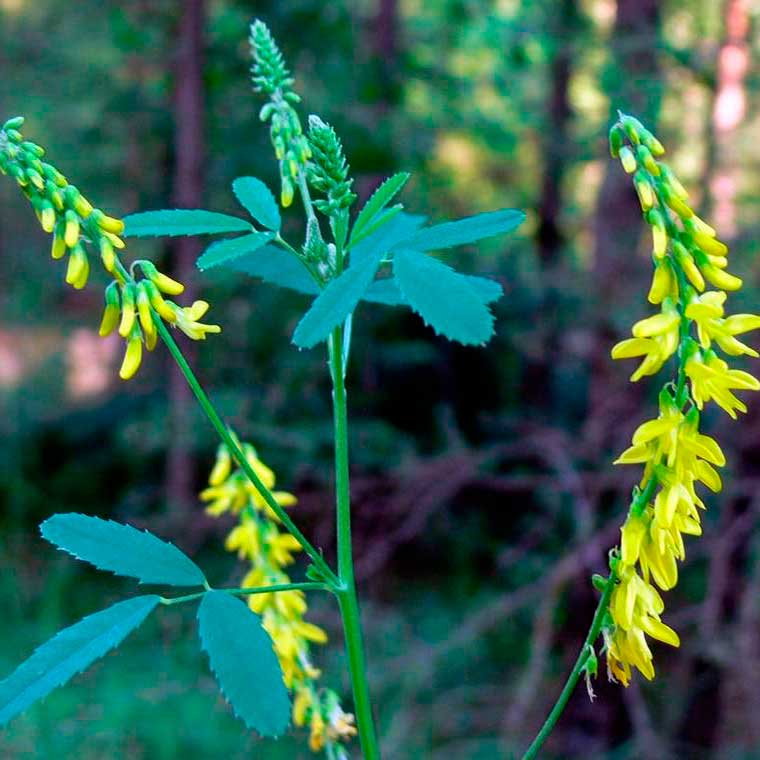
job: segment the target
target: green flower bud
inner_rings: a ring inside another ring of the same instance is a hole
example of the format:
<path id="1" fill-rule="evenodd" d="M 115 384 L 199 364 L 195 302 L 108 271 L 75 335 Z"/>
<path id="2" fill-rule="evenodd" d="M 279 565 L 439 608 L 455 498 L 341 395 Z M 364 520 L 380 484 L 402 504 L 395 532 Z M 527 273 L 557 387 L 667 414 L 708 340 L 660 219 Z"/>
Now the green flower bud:
<path id="1" fill-rule="evenodd" d="M 614 124 L 609 133 L 609 141 L 610 151 L 612 158 L 618 158 L 620 149 L 623 147 L 625 139 L 625 134 L 620 125 L 618 124 Z"/>

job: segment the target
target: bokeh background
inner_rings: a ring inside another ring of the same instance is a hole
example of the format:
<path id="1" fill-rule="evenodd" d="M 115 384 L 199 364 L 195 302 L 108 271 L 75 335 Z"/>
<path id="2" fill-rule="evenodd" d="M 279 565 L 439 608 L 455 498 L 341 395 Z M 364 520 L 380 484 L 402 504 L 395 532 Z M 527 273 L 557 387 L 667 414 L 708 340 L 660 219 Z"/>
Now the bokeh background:
<path id="1" fill-rule="evenodd" d="M 114 215 L 174 205 L 234 211 L 230 180 L 251 173 L 276 186 L 276 168 L 248 78 L 247 24 L 257 15 L 269 23 L 296 74 L 305 109 L 333 122 L 343 139 L 362 198 L 395 169 L 414 171 L 404 195 L 408 210 L 437 218 L 508 206 L 526 209 L 529 218 L 515 235 L 449 254 L 458 267 L 499 278 L 507 294 L 497 305 L 498 337 L 483 351 L 444 343 L 406 311 L 363 305 L 357 315 L 349 381 L 357 558 L 374 694 L 387 758 L 496 758 L 524 749 L 553 701 L 577 653 L 596 604 L 589 575 L 603 569 L 637 474 L 610 465 L 639 422 L 653 414 L 658 382 L 627 383 L 632 366 L 611 363 L 608 349 L 647 313 L 648 241 L 629 182 L 607 153 L 606 132 L 617 107 L 634 113 L 656 131 L 699 207 L 732 245 L 733 268 L 747 282 L 734 310 L 759 310 L 759 3 L 755 0 L 330 0 L 186 0 L 80 1 L 0 0 L 0 115 L 26 115 L 25 131 L 85 193 Z M 49 260 L 48 242 L 12 181 L 0 185 L 0 672 L 4 675 L 57 629 L 133 590 L 133 585 L 92 572 L 43 543 L 35 526 L 53 512 L 75 510 L 149 526 L 195 555 L 219 584 L 238 581 L 244 569 L 221 546 L 230 523 L 208 519 L 196 499 L 214 456 L 216 441 L 159 349 L 128 385 L 117 380 L 122 343 L 96 338 L 102 298 L 98 283 L 79 294 L 64 286 L 62 267 Z M 739 425 L 718 411 L 704 416 L 729 457 L 724 494 L 710 497 L 704 538 L 690 541 L 678 588 L 667 595 L 667 621 L 681 633 L 682 648 L 656 647 L 657 680 L 623 689 L 599 677 L 593 705 L 581 685 L 543 755 L 547 758 L 760 758 L 760 403 L 754 398 Z M 194 640 L 193 610 L 174 609 L 145 624 L 120 650 L 0 732 L 3 758 L 307 758 L 303 734 L 265 743 L 245 734 L 219 696 Z M 300 499 L 296 517 L 329 557 L 333 555 L 329 389 L 323 355 L 297 351 L 288 340 L 306 301 L 232 273 L 195 273 L 198 240 L 171 246 L 162 242 L 131 244 L 134 255 L 150 255 L 210 301 L 224 334 L 189 349 L 202 379 L 227 416 Z M 329 629 L 332 644 L 318 657 L 328 681 L 348 695 L 336 608 L 315 597 L 311 619 Z"/>

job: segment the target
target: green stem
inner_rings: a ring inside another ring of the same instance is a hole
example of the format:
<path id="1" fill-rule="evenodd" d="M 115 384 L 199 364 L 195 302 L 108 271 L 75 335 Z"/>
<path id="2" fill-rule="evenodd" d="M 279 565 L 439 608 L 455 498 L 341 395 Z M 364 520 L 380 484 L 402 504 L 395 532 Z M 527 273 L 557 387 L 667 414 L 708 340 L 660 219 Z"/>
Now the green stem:
<path id="1" fill-rule="evenodd" d="M 218 589 L 225 592 L 236 595 L 253 595 L 267 593 L 273 593 L 293 590 L 310 591 L 316 591 L 331 590 L 326 584 L 318 582 L 298 582 L 292 583 L 279 584 L 263 587 L 235 588 L 230 588 Z"/>
<path id="2" fill-rule="evenodd" d="M 301 532 L 284 509 L 276 500 L 274 496 L 261 480 L 237 444 L 201 386 L 170 333 L 158 315 L 153 316 L 160 335 L 196 397 L 203 411 L 242 470 L 261 495 L 268 506 L 280 520 L 288 531 L 294 536 L 321 574 L 330 585 L 338 586 L 341 582 L 318 551 Z"/>
<path id="3" fill-rule="evenodd" d="M 362 627 L 356 590 L 352 552 L 351 513 L 349 480 L 348 453 L 347 405 L 343 365 L 342 328 L 335 328 L 329 344 L 330 368 L 333 384 L 333 398 L 335 449 L 335 470 L 338 570 L 341 585 L 337 591 L 344 632 L 358 730 L 362 752 L 365 760 L 379 760 L 380 752 L 377 740 L 367 679 Z"/>
<path id="4" fill-rule="evenodd" d="M 603 593 L 600 599 L 590 628 L 575 664 L 556 703 L 533 742 L 523 756 L 523 760 L 531 760 L 536 757 L 539 750 L 553 729 L 565 708 L 569 699 L 573 692 L 577 683 L 590 656 L 594 643 L 600 634 L 605 614 L 608 608 L 611 595 L 616 583 L 615 571 L 611 571 Z"/>
<path id="5" fill-rule="evenodd" d="M 235 595 L 253 595 L 267 593 L 273 593 L 294 590 L 329 590 L 325 584 L 317 582 L 304 582 L 302 583 L 292 583 L 280 584 L 263 587 L 237 588 L 229 588 L 215 589 L 223 592 Z M 207 591 L 203 591 L 177 597 L 161 597 L 160 603 L 164 605 L 172 605 L 198 599 L 204 595 Z M 210 586 L 207 590 L 213 590 Z"/>

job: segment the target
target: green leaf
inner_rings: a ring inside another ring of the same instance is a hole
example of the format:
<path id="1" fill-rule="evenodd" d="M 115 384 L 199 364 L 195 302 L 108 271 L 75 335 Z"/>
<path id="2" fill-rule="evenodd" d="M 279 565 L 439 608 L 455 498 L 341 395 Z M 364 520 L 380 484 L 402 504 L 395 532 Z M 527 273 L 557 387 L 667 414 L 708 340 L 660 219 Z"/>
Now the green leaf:
<path id="1" fill-rule="evenodd" d="M 197 265 L 200 270 L 204 271 L 210 268 L 229 264 L 244 255 L 262 247 L 274 237 L 275 233 L 269 232 L 255 232 L 248 235 L 220 241 L 214 243 L 197 259 Z"/>
<path id="2" fill-rule="evenodd" d="M 145 595 L 126 600 L 84 618 L 75 624 L 62 630 L 53 638 L 41 646 L 9 676 L 0 683 L 0 726 L 7 724 L 10 720 L 88 667 L 96 660 L 121 643 L 128 634 L 137 628 L 161 600 L 158 595 Z"/>
<path id="3" fill-rule="evenodd" d="M 162 584 L 177 586 L 199 586 L 205 583 L 205 576 L 195 563 L 173 544 L 165 542 L 147 531 L 140 531 L 132 526 L 75 513 L 55 514 L 40 525 L 42 537 L 76 558 L 87 562 L 102 570 L 110 571 L 118 575 L 137 578 L 141 583 Z"/>
<path id="4" fill-rule="evenodd" d="M 402 250 L 396 253 L 394 259 L 394 275 L 401 292 L 414 310 L 438 333 L 466 345 L 483 344 L 493 335 L 493 317 L 480 295 L 472 286 L 466 277 L 440 261 L 416 251 Z"/>
<path id="5" fill-rule="evenodd" d="M 237 716 L 241 718 L 249 729 L 255 730 L 263 736 L 278 736 L 284 732 L 290 722 L 290 704 L 278 658 L 274 652 L 271 639 L 261 624 L 261 619 L 242 601 L 225 592 L 213 590 L 204 594 L 198 610 L 199 629 L 202 647 L 208 654 L 211 666 L 222 692 Z"/>
<path id="6" fill-rule="evenodd" d="M 288 288 L 309 295 L 318 295 L 320 289 L 303 264 L 293 255 L 273 245 L 265 245 L 264 247 L 235 259 L 228 264 L 230 268 L 253 276 L 280 287 Z"/>
<path id="7" fill-rule="evenodd" d="M 380 259 L 394 247 L 414 234 L 425 221 L 426 217 L 418 215 L 413 215 L 402 212 L 395 215 L 379 228 L 350 248 L 350 256 L 352 265 L 366 258 L 373 258 L 379 255 Z"/>
<path id="8" fill-rule="evenodd" d="M 247 176 L 235 179 L 232 184 L 233 190 L 240 203 L 246 208 L 254 219 L 268 229 L 275 231 L 279 231 L 281 224 L 281 219 L 278 205 L 273 195 L 265 183 L 254 177 Z"/>
<path id="9" fill-rule="evenodd" d="M 375 191 L 365 204 L 359 213 L 355 221 L 352 231 L 351 240 L 355 239 L 359 234 L 386 206 L 392 199 L 403 187 L 410 177 L 410 173 L 402 172 L 394 175 L 384 181 Z"/>
<path id="10" fill-rule="evenodd" d="M 460 274 L 480 297 L 484 304 L 489 304 L 498 300 L 503 294 L 503 288 L 500 283 L 492 279 L 483 277 Z"/>
<path id="11" fill-rule="evenodd" d="M 302 348 L 310 348 L 328 337 L 331 331 L 340 324 L 352 313 L 375 276 L 383 253 L 382 249 L 376 249 L 374 254 L 351 264 L 340 276 L 330 282 L 326 288 L 319 294 L 297 326 L 293 336 L 293 343 Z"/>
<path id="12" fill-rule="evenodd" d="M 525 220 L 525 215 L 522 211 L 511 209 L 504 209 L 496 211 L 484 213 L 451 222 L 444 223 L 425 228 L 403 241 L 404 248 L 420 251 L 437 250 L 469 243 L 511 231 Z"/>
<path id="13" fill-rule="evenodd" d="M 403 205 L 399 203 L 383 210 L 373 217 L 371 221 L 362 228 L 360 232 L 351 235 L 350 245 L 355 246 L 382 226 L 384 225 L 394 217 L 402 212 Z"/>
<path id="14" fill-rule="evenodd" d="M 369 287 L 365 293 L 363 300 L 390 306 L 409 305 L 406 299 L 393 278 L 388 278 L 374 281 Z M 503 294 L 503 287 L 494 280 L 483 277 L 460 274 L 480 297 L 484 304 L 489 304 L 499 299 Z"/>
<path id="15" fill-rule="evenodd" d="M 245 220 L 230 215 L 202 210 L 176 209 L 172 210 L 151 211 L 132 214 L 124 218 L 125 226 L 124 235 L 128 237 L 167 236 L 186 236 L 235 232 L 249 232 L 254 230 L 253 226 Z"/>
<path id="16" fill-rule="evenodd" d="M 370 302 L 391 306 L 408 305 L 408 303 L 399 289 L 393 278 L 387 278 L 374 281 L 370 285 L 363 296 L 363 300 Z"/>

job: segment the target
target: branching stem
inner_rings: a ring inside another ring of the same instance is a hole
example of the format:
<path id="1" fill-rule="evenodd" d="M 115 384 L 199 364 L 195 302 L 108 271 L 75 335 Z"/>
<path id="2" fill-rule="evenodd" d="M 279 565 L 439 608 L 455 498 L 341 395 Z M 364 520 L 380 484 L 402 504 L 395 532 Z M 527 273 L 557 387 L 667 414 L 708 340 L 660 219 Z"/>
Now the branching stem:
<path id="1" fill-rule="evenodd" d="M 155 321 L 160 335 L 195 395 L 202 409 L 237 463 L 262 496 L 268 506 L 280 520 L 288 531 L 294 536 L 327 583 L 333 586 L 340 586 L 341 582 L 316 548 L 309 542 L 271 492 L 265 485 L 251 466 L 206 394 L 173 338 L 161 319 L 156 314 Z"/>

